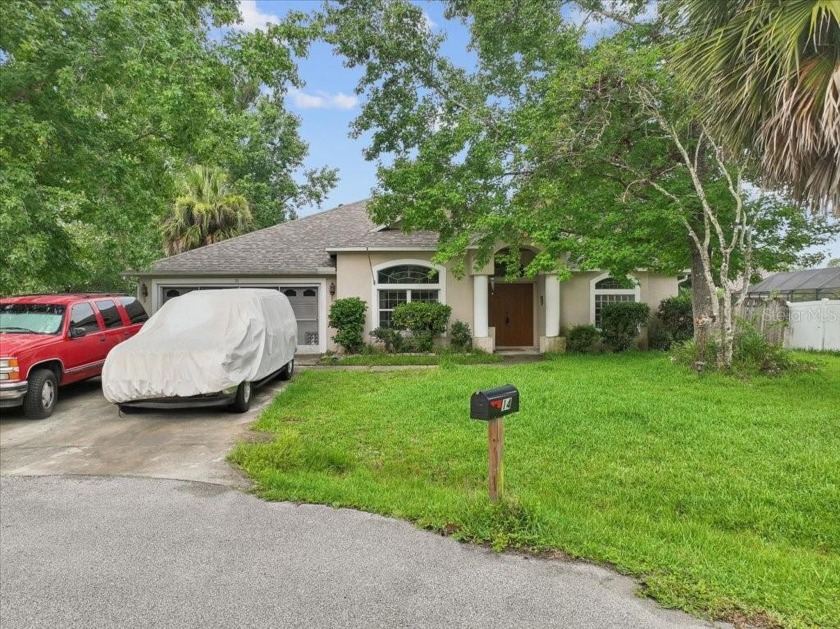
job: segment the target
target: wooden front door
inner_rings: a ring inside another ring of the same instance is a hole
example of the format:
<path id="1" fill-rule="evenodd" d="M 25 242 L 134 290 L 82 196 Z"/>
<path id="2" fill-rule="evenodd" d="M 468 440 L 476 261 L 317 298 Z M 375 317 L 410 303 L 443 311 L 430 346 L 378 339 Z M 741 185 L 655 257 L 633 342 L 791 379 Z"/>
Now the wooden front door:
<path id="1" fill-rule="evenodd" d="M 534 345 L 533 330 L 533 284 L 511 284 L 497 283 L 489 298 L 489 325 L 495 328 L 495 343 L 497 347 L 525 346 L 530 347 Z"/>

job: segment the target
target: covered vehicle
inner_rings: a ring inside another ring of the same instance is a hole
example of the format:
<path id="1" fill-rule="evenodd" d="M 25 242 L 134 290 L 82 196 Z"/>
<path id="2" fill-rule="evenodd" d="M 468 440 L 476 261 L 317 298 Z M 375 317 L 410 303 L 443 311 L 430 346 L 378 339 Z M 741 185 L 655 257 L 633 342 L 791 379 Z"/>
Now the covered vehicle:
<path id="1" fill-rule="evenodd" d="M 296 319 L 286 295 L 272 289 L 243 289 L 194 291 L 169 301 L 152 316 L 136 336 L 114 348 L 107 357 L 102 373 L 102 389 L 107 400 L 120 406 L 171 407 L 226 405 L 235 411 L 244 412 L 249 408 L 254 387 L 275 376 L 288 379 L 293 373 L 297 331 Z"/>

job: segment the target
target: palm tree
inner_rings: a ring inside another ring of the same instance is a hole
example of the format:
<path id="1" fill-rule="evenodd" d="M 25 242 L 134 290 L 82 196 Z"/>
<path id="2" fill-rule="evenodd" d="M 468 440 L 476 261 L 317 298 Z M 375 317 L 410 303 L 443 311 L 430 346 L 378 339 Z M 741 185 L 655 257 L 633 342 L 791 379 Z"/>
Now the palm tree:
<path id="1" fill-rule="evenodd" d="M 678 18 L 680 39 L 675 56 L 676 64 L 691 86 L 712 100 L 706 110 L 707 122 L 728 140 L 733 151 L 748 150 L 755 155 L 766 185 L 786 189 L 816 210 L 831 208 L 840 216 L 840 0 L 670 0 Z"/>
<path id="2" fill-rule="evenodd" d="M 227 239 L 245 232 L 251 224 L 252 217 L 247 200 L 243 196 L 229 193 L 227 182 L 227 176 L 224 171 L 216 167 L 196 165 L 190 168 L 184 175 L 179 183 L 180 193 L 175 202 L 171 214 L 164 220 L 161 230 L 166 255 L 173 255 Z"/>

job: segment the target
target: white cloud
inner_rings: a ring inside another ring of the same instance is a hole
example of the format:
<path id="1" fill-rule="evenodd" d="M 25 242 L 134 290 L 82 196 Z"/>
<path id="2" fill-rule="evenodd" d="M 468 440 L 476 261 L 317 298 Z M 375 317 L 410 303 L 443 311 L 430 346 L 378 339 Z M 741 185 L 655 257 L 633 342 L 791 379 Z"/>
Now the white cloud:
<path id="1" fill-rule="evenodd" d="M 334 95 L 331 98 L 333 106 L 338 109 L 347 110 L 354 108 L 358 102 L 358 98 L 354 95 L 349 95 L 339 92 Z"/>
<path id="2" fill-rule="evenodd" d="M 239 8 L 242 19 L 242 23 L 231 26 L 233 28 L 250 32 L 260 29 L 264 29 L 267 24 L 277 24 L 281 19 L 275 14 L 263 12 L 257 5 L 255 0 L 239 0 Z"/>
<path id="3" fill-rule="evenodd" d="M 289 92 L 293 105 L 301 109 L 331 109 L 346 110 L 353 109 L 358 103 L 358 98 L 351 94 L 349 95 L 342 92 L 331 94 L 327 92 L 319 90 L 312 94 L 306 93 L 297 89 L 291 89 Z"/>

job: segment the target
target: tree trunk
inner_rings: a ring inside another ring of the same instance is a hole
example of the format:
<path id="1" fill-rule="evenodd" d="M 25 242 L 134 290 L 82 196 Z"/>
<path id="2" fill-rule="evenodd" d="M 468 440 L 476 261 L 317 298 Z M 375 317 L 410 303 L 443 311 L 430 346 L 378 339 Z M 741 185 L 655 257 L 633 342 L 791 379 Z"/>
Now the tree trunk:
<path id="1" fill-rule="evenodd" d="M 705 348 L 712 328 L 714 310 L 712 303 L 712 295 L 705 277 L 705 271 L 702 256 L 693 240 L 689 237 L 689 244 L 691 252 L 691 271 L 692 309 L 694 324 L 694 338 L 699 347 Z"/>
<path id="2" fill-rule="evenodd" d="M 718 368 L 722 369 L 731 367 L 733 357 L 734 335 L 732 297 L 730 290 L 725 290 L 721 310 L 720 333 L 720 346 L 718 349 L 717 360 Z"/>

